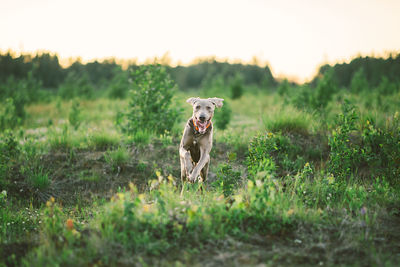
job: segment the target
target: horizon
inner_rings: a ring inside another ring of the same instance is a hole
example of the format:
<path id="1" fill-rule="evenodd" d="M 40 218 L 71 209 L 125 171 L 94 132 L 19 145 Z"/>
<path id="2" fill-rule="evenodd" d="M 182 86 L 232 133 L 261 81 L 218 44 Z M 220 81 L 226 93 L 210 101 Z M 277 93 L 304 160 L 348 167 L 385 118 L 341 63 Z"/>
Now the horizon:
<path id="1" fill-rule="evenodd" d="M 189 62 L 185 63 L 171 59 L 168 52 L 160 57 L 147 58 L 140 62 L 137 58 L 118 58 L 114 57 L 94 58 L 85 60 L 80 57 L 75 57 L 63 58 L 56 52 L 41 50 L 31 52 L 29 51 L 24 51 L 4 50 L 0 49 L 0 54 L 9 54 L 14 57 L 23 56 L 29 56 L 34 57 L 38 55 L 47 54 L 54 56 L 57 56 L 60 66 L 64 68 L 69 68 L 74 62 L 78 62 L 85 64 L 96 62 L 103 63 L 108 61 L 112 61 L 119 65 L 124 69 L 133 64 L 136 65 L 142 65 L 154 63 L 157 63 L 171 67 L 195 65 L 202 62 L 206 62 L 215 61 L 221 63 L 249 65 L 255 65 L 263 68 L 268 66 L 275 80 L 282 80 L 287 79 L 288 81 L 300 84 L 311 82 L 318 74 L 320 67 L 327 64 L 333 66 L 336 64 L 348 64 L 353 60 L 357 58 L 363 57 L 379 58 L 386 59 L 392 56 L 396 57 L 396 56 L 400 55 L 400 51 L 388 51 L 378 54 L 368 54 L 364 55 L 358 54 L 346 59 L 329 62 L 322 62 L 316 66 L 314 75 L 306 80 L 301 80 L 297 77 L 293 77 L 282 74 L 277 76 L 274 72 L 273 67 L 266 61 L 262 61 L 256 57 L 253 57 L 251 61 L 246 62 L 240 59 L 218 58 L 214 56 L 208 56 L 195 58 Z"/>
<path id="2" fill-rule="evenodd" d="M 210 0 L 200 3 L 192 1 L 173 0 L 168 2 L 153 0 L 145 2 L 117 0 L 111 5 L 106 1 L 58 1 L 40 0 L 33 2 L 28 0 L 6 1 L 0 13 L 0 28 L 3 34 L 0 43 L 0 51 L 12 50 L 18 54 L 31 53 L 43 51 L 58 55 L 60 63 L 64 65 L 66 61 L 80 58 L 84 62 L 99 61 L 112 58 L 142 63 L 166 56 L 172 65 L 188 65 L 199 59 L 215 58 L 219 61 L 248 63 L 257 60 L 259 66 L 269 65 L 274 77 L 304 82 L 312 80 L 321 65 L 347 62 L 359 56 L 387 57 L 391 53 L 397 54 L 400 50 L 400 37 L 397 33 L 400 22 L 395 10 L 400 10 L 400 2 L 393 0 L 377 1 L 324 1 L 308 0 L 301 3 L 291 0 L 277 2 L 256 0 L 248 1 L 229 1 L 225 0 L 214 2 Z"/>

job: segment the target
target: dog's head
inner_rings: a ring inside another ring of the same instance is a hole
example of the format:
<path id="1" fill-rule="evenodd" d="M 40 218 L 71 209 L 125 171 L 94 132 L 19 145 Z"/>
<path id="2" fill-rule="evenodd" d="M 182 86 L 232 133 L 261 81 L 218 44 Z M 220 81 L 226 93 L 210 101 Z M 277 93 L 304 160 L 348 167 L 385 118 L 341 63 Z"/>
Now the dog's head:
<path id="1" fill-rule="evenodd" d="M 193 107 L 193 118 L 197 127 L 198 127 L 200 133 L 205 133 L 206 130 L 213 116 L 215 108 L 218 107 L 218 108 L 222 107 L 224 99 L 218 98 L 213 97 L 215 98 L 202 99 L 198 97 L 194 97 L 187 99 L 187 103 L 191 104 Z"/>

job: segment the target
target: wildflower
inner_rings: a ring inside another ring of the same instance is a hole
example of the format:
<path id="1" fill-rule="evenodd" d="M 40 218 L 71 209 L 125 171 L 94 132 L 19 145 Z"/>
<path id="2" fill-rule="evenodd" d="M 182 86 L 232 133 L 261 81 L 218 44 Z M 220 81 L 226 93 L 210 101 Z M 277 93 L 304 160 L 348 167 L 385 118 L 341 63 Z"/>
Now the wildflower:
<path id="1" fill-rule="evenodd" d="M 124 194 L 122 193 L 117 193 L 117 195 L 120 200 L 124 200 Z"/>
<path id="2" fill-rule="evenodd" d="M 150 204 L 144 204 L 142 208 L 144 212 L 150 212 L 152 205 Z"/>
<path id="3" fill-rule="evenodd" d="M 365 215 L 367 211 L 367 208 L 366 207 L 362 207 L 360 211 L 361 215 Z"/>
<path id="4" fill-rule="evenodd" d="M 289 209 L 287 212 L 287 216 L 291 216 L 294 212 L 294 209 Z"/>
<path id="5" fill-rule="evenodd" d="M 73 230 L 74 228 L 74 223 L 72 219 L 67 219 L 66 224 L 68 230 Z"/>

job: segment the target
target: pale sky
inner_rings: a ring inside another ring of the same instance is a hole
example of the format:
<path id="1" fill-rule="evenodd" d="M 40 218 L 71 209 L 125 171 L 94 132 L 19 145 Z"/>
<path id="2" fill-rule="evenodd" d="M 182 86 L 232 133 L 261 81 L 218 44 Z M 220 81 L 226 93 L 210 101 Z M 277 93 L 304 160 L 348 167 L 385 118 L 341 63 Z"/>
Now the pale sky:
<path id="1" fill-rule="evenodd" d="M 318 66 L 327 62 L 331 63 L 348 60 L 358 55 L 383 55 L 387 52 L 400 52 L 400 0 L 394 0 L 218 0 L 107 0 L 0 0 L 0 50 L 5 51 L 11 49 L 17 52 L 32 52 L 43 50 L 57 53 L 61 58 L 80 57 L 85 61 L 113 57 L 127 59 L 135 58 L 142 63 L 146 58 L 161 57 L 167 52 L 174 62 L 189 63 L 195 58 L 215 56 L 219 59 L 239 60 L 250 62 L 255 55 L 263 62 L 267 62 L 276 76 L 287 76 L 301 80 L 307 80 L 313 76 Z"/>

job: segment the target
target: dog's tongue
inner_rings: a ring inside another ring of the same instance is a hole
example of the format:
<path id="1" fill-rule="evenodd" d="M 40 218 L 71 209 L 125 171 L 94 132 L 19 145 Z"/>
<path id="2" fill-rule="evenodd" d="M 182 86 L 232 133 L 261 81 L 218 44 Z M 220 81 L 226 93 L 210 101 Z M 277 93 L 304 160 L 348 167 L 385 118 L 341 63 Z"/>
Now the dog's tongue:
<path id="1" fill-rule="evenodd" d="M 208 122 L 205 122 L 197 121 L 197 125 L 200 133 L 204 133 L 206 131 L 207 123 Z"/>

